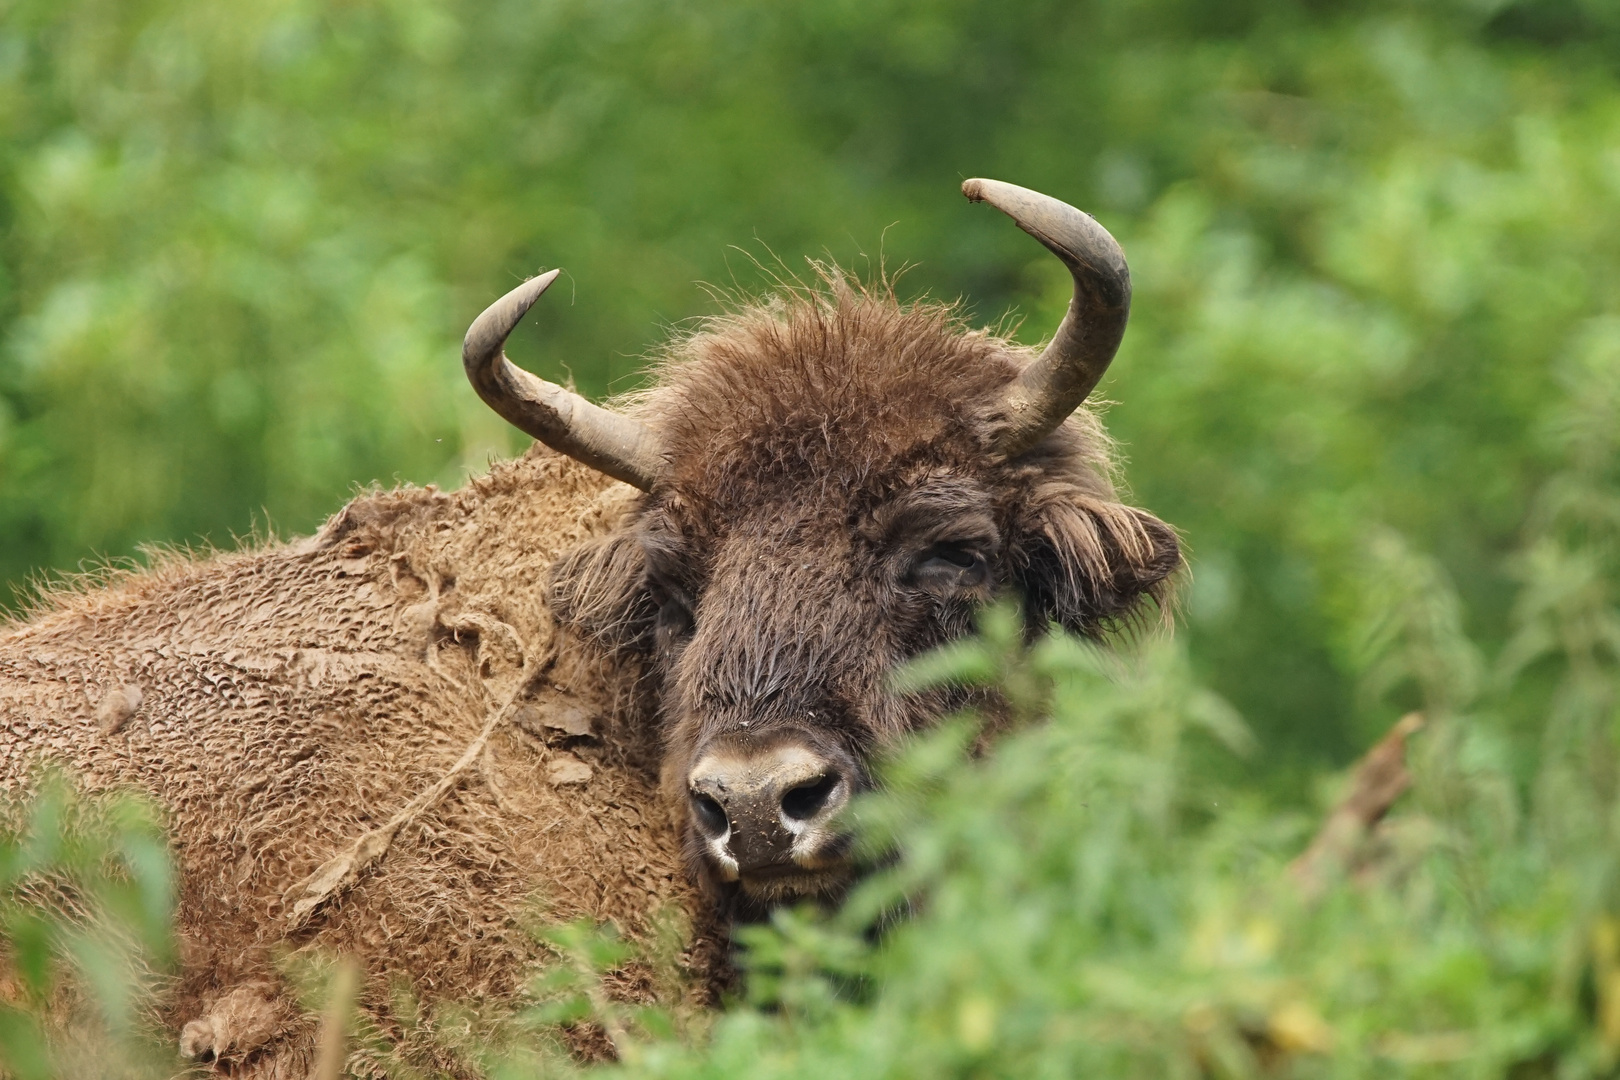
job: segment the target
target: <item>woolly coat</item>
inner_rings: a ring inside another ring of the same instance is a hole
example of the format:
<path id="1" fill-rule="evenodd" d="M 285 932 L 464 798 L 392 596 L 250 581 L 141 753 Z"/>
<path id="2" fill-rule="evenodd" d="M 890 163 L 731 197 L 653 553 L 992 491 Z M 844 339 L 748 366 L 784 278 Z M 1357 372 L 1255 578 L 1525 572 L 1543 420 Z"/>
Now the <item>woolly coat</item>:
<path id="1" fill-rule="evenodd" d="M 176 557 L 94 588 L 55 594 L 31 621 L 0 634 L 0 779 L 16 793 L 46 758 L 67 765 L 90 788 L 136 787 L 166 808 L 180 874 L 181 971 L 164 1016 L 191 1055 L 219 1057 L 246 1076 L 307 1076 L 314 1052 L 316 1020 L 298 1010 L 282 976 L 288 953 L 314 949 L 355 957 L 369 976 L 363 1003 L 380 1030 L 405 1037 L 389 1003 L 399 980 L 423 1001 L 514 999 L 541 955 L 530 929 L 538 921 L 609 920 L 631 938 L 646 938 L 667 913 L 689 920 L 698 913 L 657 794 L 657 741 L 634 689 L 640 674 L 583 653 L 555 629 L 543 599 L 546 570 L 564 549 L 617 527 L 634 492 L 540 446 L 449 495 L 427 487 L 359 496 L 310 539 L 196 560 Z M 633 964 L 608 980 L 614 996 L 643 1002 L 652 995 L 651 972 Z M 684 960 L 700 988 L 721 954 L 701 927 Z M 578 1051 L 601 1052 L 600 1033 L 580 1030 Z"/>

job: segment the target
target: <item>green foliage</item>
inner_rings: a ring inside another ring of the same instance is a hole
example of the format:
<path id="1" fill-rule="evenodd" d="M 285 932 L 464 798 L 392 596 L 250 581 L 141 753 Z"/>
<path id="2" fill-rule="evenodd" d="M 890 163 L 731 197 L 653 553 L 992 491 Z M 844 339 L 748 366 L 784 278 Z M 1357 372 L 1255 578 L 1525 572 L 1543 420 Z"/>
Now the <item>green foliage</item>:
<path id="1" fill-rule="evenodd" d="M 1601 346 L 1617 313 L 1619 26 L 1608 5 L 1584 0 L 1084 1 L 903 0 L 680 4 L 612 0 L 213 3 L 18 0 L 0 19 L 0 574 L 11 582 L 98 556 L 129 557 L 141 541 L 224 543 L 257 524 L 307 532 L 359 481 L 449 482 L 520 443 L 464 386 L 456 356 L 459 334 L 484 303 L 540 265 L 564 264 L 570 276 L 519 334 L 518 359 L 596 395 L 633 386 L 642 353 L 678 321 L 713 308 L 697 281 L 760 287 L 752 261 L 829 253 L 852 265 L 917 263 L 904 287 L 971 299 L 981 319 L 1027 313 L 1019 332 L 1034 340 L 1056 324 L 1068 288 L 1060 267 L 998 216 L 962 203 L 958 178 L 986 174 L 1036 186 L 1092 209 L 1126 242 L 1138 286 L 1133 326 L 1106 392 L 1138 499 L 1184 530 L 1197 569 L 1186 635 L 1193 668 L 1243 712 L 1266 749 L 1232 768 L 1284 796 L 1302 797 L 1316 769 L 1344 764 L 1414 698 L 1369 710 L 1354 694 L 1367 537 L 1392 529 L 1455 583 L 1471 636 L 1490 652 L 1510 635 L 1518 542 L 1556 454 L 1537 422 L 1561 393 L 1565 358 Z"/>
<path id="2" fill-rule="evenodd" d="M 169 855 L 161 823 L 147 803 L 127 797 L 84 800 L 63 776 L 48 774 L 27 801 L 7 806 L 7 830 L 0 833 L 0 1021 L 0 1071 L 19 1080 L 42 1080 L 56 1076 L 135 1077 L 162 1075 L 172 1058 L 147 1039 L 149 1017 L 142 1012 L 174 955 L 170 928 L 174 901 Z"/>

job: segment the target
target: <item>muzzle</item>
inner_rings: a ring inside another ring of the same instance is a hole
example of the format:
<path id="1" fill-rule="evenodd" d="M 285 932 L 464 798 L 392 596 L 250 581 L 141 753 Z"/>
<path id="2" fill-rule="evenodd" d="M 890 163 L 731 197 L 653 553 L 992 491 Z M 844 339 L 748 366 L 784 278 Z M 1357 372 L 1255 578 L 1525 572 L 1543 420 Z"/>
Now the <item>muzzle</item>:
<path id="1" fill-rule="evenodd" d="M 829 746 L 798 728 L 777 728 L 763 738 L 721 737 L 699 751 L 687 781 L 692 827 L 723 880 L 737 882 L 753 898 L 773 901 L 828 892 L 847 880 L 849 838 L 836 827 L 834 820 L 856 791 L 861 770 L 843 749 Z"/>

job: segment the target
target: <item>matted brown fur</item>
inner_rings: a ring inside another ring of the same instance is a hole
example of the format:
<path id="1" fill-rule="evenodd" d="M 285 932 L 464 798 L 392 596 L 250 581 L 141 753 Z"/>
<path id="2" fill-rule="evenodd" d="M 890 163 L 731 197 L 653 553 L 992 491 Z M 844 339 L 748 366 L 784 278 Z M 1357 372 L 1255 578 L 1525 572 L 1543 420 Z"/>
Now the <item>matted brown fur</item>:
<path id="1" fill-rule="evenodd" d="M 424 1000 L 511 1000 L 540 954 L 525 926 L 541 901 L 545 918 L 611 920 L 632 937 L 647 936 L 660 909 L 698 914 L 655 795 L 657 742 L 633 689 L 638 674 L 587 661 L 554 630 L 540 588 L 549 564 L 566 548 L 618 526 L 632 491 L 541 447 L 450 494 L 414 488 L 356 498 L 311 539 L 191 562 L 179 558 L 105 588 L 58 596 L 29 622 L 0 633 L 0 778 L 15 791 L 44 756 L 66 763 L 92 787 L 135 786 L 167 807 L 181 874 L 182 978 L 165 1016 L 177 1031 L 244 985 L 278 985 L 277 956 L 310 946 L 359 959 L 372 979 L 366 1002 L 383 1031 L 396 1030 L 386 1004 L 388 981 L 402 979 Z M 400 831 L 382 859 L 297 927 L 289 917 L 288 889 L 441 779 L 513 694 L 529 706 L 491 739 L 488 755 L 444 800 Z M 314 1022 L 293 1007 L 275 1040 L 238 1067 L 239 1075 L 304 1077 L 313 1051 Z M 566 753 L 590 766 L 590 779 L 558 787 L 546 781 L 548 764 Z M 699 984 L 722 958 L 701 927 L 689 961 Z M 135 713 L 105 703 L 131 687 L 140 691 Z M 616 989 L 632 1000 L 647 994 L 633 970 Z M 539 674 L 527 690 L 518 686 L 526 659 Z"/>

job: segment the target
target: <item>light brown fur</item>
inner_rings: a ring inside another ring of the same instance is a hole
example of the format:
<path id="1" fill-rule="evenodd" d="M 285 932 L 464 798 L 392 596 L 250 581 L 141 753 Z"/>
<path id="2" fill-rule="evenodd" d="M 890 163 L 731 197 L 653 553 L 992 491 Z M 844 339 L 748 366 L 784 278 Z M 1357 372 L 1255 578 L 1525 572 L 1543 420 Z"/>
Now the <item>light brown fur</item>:
<path id="1" fill-rule="evenodd" d="M 182 978 L 165 1014 L 175 1028 L 203 1016 L 237 988 L 278 979 L 278 956 L 308 948 L 355 956 L 371 976 L 367 1004 L 383 1030 L 398 1030 L 387 1003 L 389 980 L 402 979 L 425 1001 L 512 1000 L 540 954 L 524 924 L 536 918 L 612 920 L 633 937 L 646 937 L 660 908 L 697 914 L 654 793 L 657 753 L 631 673 L 583 659 L 555 630 L 540 594 L 547 566 L 564 548 L 617 526 L 630 490 L 541 447 L 448 495 L 424 488 L 360 496 L 308 540 L 192 561 L 176 558 L 102 588 L 55 596 L 32 621 L 0 633 L 0 778 L 15 791 L 44 757 L 67 763 L 90 787 L 137 786 L 167 807 L 181 874 Z M 491 738 L 488 755 L 442 801 L 399 830 L 385 855 L 295 926 L 288 890 L 442 779 L 494 713 L 515 693 L 522 710 Z M 305 1075 L 314 1049 L 314 1021 L 290 1008 L 284 1028 L 241 1075 Z M 99 702 L 122 687 L 139 687 L 142 702 L 114 733 L 96 721 Z M 586 783 L 555 787 L 544 781 L 548 760 L 567 753 L 593 769 Z M 690 959 L 700 984 L 720 954 L 700 935 Z M 630 969 L 615 985 L 621 997 L 644 1000 L 646 973 Z M 583 713 L 596 737 L 572 737 L 546 721 L 578 729 Z M 535 675 L 521 687 L 525 660 Z"/>

